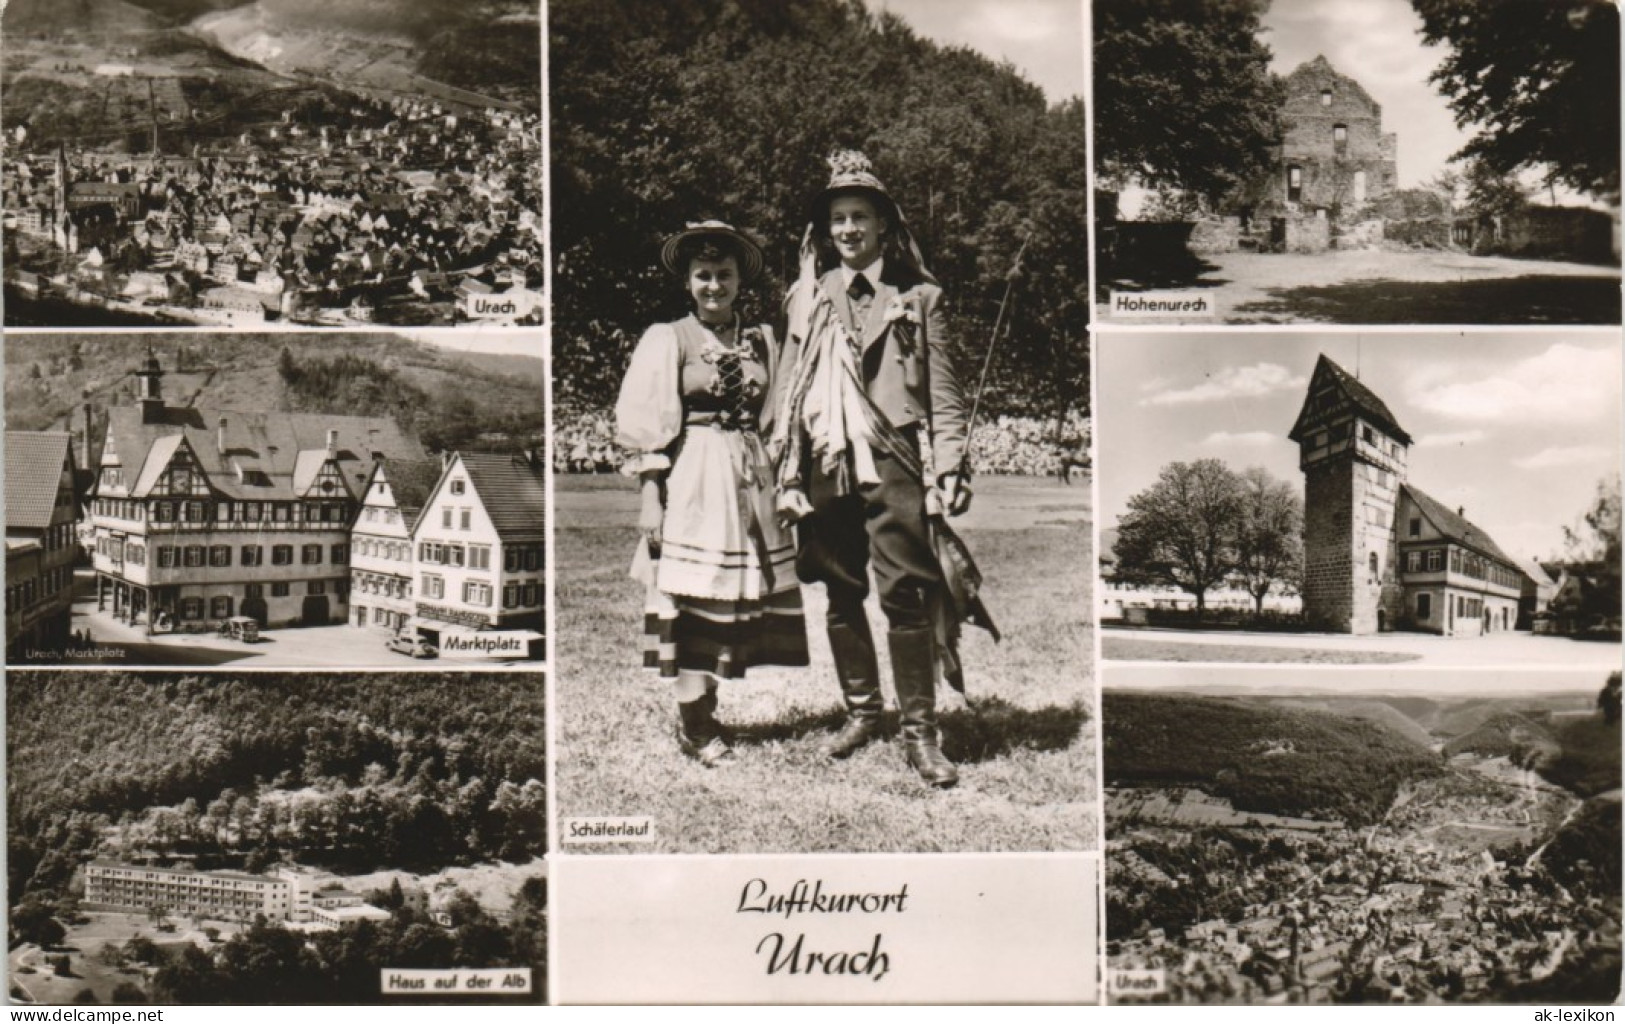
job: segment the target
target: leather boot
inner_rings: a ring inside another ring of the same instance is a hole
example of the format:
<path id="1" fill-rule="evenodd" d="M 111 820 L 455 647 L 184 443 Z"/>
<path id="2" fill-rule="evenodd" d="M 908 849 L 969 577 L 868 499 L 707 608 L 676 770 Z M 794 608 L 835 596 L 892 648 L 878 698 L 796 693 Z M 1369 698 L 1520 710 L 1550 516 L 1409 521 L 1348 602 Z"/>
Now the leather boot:
<path id="1" fill-rule="evenodd" d="M 684 754 L 697 760 L 704 766 L 709 768 L 721 766 L 732 761 L 734 756 L 721 726 L 715 719 L 717 700 L 715 692 L 709 692 L 695 700 L 678 704 L 679 716 L 677 735 L 680 748 Z"/>
<path id="2" fill-rule="evenodd" d="M 902 741 L 907 761 L 927 784 L 940 788 L 953 787 L 958 781 L 958 771 L 940 750 L 936 723 L 935 672 L 932 632 L 928 629 L 892 630 L 889 634 L 889 646 L 901 717 Z"/>
<path id="3" fill-rule="evenodd" d="M 883 702 L 879 682 L 877 658 L 873 639 L 866 619 L 858 619 L 859 625 L 831 622 L 827 627 L 828 638 L 848 717 L 840 729 L 820 743 L 819 752 L 830 759 L 844 759 L 882 735 Z"/>

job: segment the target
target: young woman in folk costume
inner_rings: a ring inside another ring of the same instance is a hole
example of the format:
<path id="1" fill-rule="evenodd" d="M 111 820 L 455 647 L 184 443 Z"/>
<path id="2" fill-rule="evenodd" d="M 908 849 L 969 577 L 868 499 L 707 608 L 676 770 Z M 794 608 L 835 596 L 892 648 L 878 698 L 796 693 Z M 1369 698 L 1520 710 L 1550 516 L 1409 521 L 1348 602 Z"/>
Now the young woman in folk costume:
<path id="1" fill-rule="evenodd" d="M 715 717 L 719 681 L 740 678 L 751 665 L 808 665 L 807 645 L 791 537 L 775 519 L 773 475 L 759 433 L 771 418 L 765 405 L 778 355 L 770 327 L 743 324 L 734 306 L 740 287 L 761 272 L 762 254 L 753 240 L 724 223 L 707 220 L 668 238 L 660 254 L 665 267 L 684 281 L 695 311 L 681 320 L 650 326 L 636 347 L 615 408 L 619 443 L 636 453 L 625 469 L 641 480 L 640 544 L 632 573 L 646 584 L 645 663 L 671 683 L 678 707 L 677 735 L 681 751 L 710 768 L 733 759 L 728 736 Z"/>
<path id="2" fill-rule="evenodd" d="M 965 512 L 972 498 L 962 469 L 967 431 L 966 399 L 951 359 L 941 311 L 942 290 L 927 271 L 897 205 L 861 152 L 832 154 L 830 181 L 813 201 L 800 274 L 786 303 L 789 323 L 773 404 L 775 419 L 770 446 L 778 465 L 781 515 L 798 525 L 797 571 L 804 583 L 824 582 L 829 596 L 827 631 L 848 719 L 822 746 L 828 758 L 843 759 L 882 735 L 882 703 L 876 648 L 864 609 L 871 565 L 884 616 L 906 761 L 928 785 L 954 786 L 959 774 L 940 749 L 936 711 L 936 673 L 945 658 L 952 659 L 958 621 L 949 623 L 944 578 L 928 519 Z"/>

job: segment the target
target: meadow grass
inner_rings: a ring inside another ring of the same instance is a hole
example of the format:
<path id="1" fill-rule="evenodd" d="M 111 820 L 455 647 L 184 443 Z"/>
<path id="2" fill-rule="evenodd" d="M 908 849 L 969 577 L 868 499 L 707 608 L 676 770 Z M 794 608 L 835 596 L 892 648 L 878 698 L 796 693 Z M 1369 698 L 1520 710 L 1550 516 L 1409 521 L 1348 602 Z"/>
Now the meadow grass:
<path id="1" fill-rule="evenodd" d="M 979 629 L 968 629 L 962 647 L 970 706 L 951 693 L 940 699 L 945 752 L 961 766 L 961 784 L 951 791 L 930 791 L 906 765 L 895 739 L 872 745 L 844 762 L 828 762 L 816 752 L 818 741 L 841 722 L 839 692 L 823 630 L 823 588 L 806 588 L 811 668 L 758 670 L 721 690 L 719 718 L 735 732 L 736 763 L 709 770 L 679 755 L 673 735 L 675 708 L 667 689 L 639 665 L 640 588 L 626 575 L 635 538 L 636 501 L 629 485 L 603 477 L 559 477 L 556 485 L 557 717 L 556 794 L 562 841 L 568 843 L 568 819 L 579 816 L 646 815 L 654 819 L 653 844 L 569 844 L 569 848 L 594 852 L 1073 851 L 1098 847 L 1096 751 L 1098 737 L 1092 671 L 1091 544 L 1086 489 L 1027 479 L 978 480 L 977 506 L 961 530 L 987 577 L 986 597 L 1005 636 L 999 645 Z M 883 618 L 871 596 L 870 615 L 880 650 L 889 724 L 896 725 Z"/>
<path id="2" fill-rule="evenodd" d="M 1102 657 L 1109 661 L 1168 661 L 1192 663 L 1218 663 L 1222 662 L 1312 664 L 1393 664 L 1420 660 L 1421 656 L 1415 653 L 1278 647 L 1259 645 L 1178 642 L 1108 636 L 1102 639 Z"/>

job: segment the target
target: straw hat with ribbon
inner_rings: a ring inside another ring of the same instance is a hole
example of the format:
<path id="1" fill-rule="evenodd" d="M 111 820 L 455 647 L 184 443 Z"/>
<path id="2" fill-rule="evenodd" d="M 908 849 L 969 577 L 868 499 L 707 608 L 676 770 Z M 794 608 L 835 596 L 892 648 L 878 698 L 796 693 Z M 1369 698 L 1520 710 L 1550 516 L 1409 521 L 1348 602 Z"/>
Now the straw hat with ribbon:
<path id="1" fill-rule="evenodd" d="M 737 256 L 741 278 L 747 282 L 757 278 L 763 267 L 763 255 L 760 246 L 744 233 L 719 220 L 707 220 L 700 222 L 689 222 L 683 230 L 667 238 L 661 247 L 661 262 L 668 271 L 680 277 L 688 272 L 683 251 L 696 239 L 715 241 L 721 248 Z"/>

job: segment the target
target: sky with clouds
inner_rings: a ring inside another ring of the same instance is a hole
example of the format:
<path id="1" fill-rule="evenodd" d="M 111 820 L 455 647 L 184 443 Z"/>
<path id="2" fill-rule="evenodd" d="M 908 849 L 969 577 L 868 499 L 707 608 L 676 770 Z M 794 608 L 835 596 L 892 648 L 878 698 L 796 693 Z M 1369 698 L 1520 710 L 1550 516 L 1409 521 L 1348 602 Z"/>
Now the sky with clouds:
<path id="1" fill-rule="evenodd" d="M 1541 558 L 1562 552 L 1562 526 L 1575 523 L 1594 498 L 1597 482 L 1620 466 L 1620 348 L 1612 332 L 1546 332 L 1454 334 L 1110 334 L 1097 339 L 1099 393 L 1096 418 L 1101 528 L 1114 528 L 1130 497 L 1153 483 L 1164 463 L 1215 456 L 1237 469 L 1255 465 L 1301 485 L 1297 447 L 1287 440 L 1318 355 L 1323 353 L 1362 381 L 1384 400 L 1411 438 L 1408 479 L 1427 494 L 1466 513 L 1513 555 Z M 1138 382 L 1110 389 L 1107 381 Z"/>
<path id="2" fill-rule="evenodd" d="M 1082 0 L 864 0 L 872 11 L 888 11 L 900 17 L 921 35 L 938 43 L 968 47 L 996 61 L 1009 61 L 1043 91 L 1050 104 L 1084 94 L 1084 24 Z"/>
<path id="3" fill-rule="evenodd" d="M 1384 130 L 1397 133 L 1399 185 L 1403 188 L 1416 187 L 1445 169 L 1448 158 L 1465 144 L 1469 136 L 1457 128 L 1444 98 L 1426 80 L 1447 55 L 1447 49 L 1422 45 L 1421 20 L 1407 0 L 1275 0 L 1261 20 L 1267 31 L 1261 37 L 1273 52 L 1272 70 L 1283 76 L 1318 55 L 1324 55 L 1335 69 L 1359 82 L 1382 107 Z"/>

